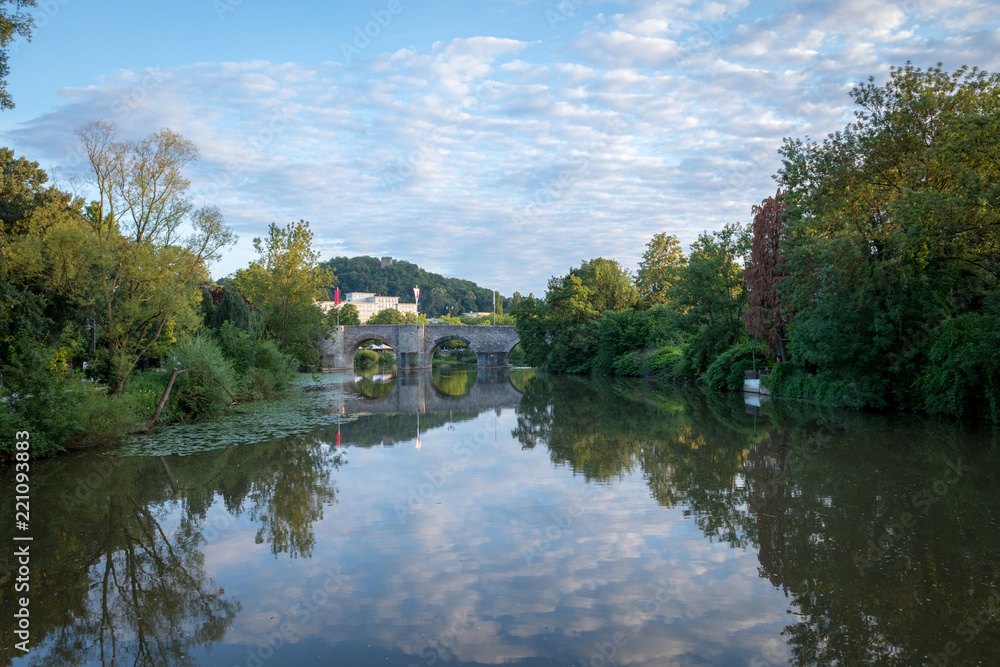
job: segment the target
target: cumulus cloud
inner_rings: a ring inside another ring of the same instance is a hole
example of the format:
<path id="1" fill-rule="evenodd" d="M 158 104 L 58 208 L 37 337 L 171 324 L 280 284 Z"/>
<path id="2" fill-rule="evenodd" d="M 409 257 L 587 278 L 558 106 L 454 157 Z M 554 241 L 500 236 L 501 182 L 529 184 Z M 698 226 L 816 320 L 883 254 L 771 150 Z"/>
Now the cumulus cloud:
<path id="1" fill-rule="evenodd" d="M 526 451 L 510 434 L 516 418 L 512 409 L 500 415 L 494 444 L 494 413 L 422 432 L 423 448 L 399 440 L 392 450 L 347 448 L 350 464 L 337 473 L 338 500 L 313 527 L 316 539 L 310 567 L 293 567 L 263 550 L 238 552 L 232 543 L 253 538 L 238 524 L 206 546 L 206 567 L 244 609 L 227 633 L 224 643 L 254 646 L 288 620 L 294 624 L 296 640 L 341 645 L 363 636 L 375 654 L 401 652 L 417 663 L 453 660 L 478 664 L 501 664 L 525 658 L 588 660 L 619 632 L 627 639 L 616 650 L 616 665 L 710 664 L 726 656 L 763 654 L 769 639 L 783 644 L 780 632 L 788 621 L 788 600 L 758 575 L 757 553 L 706 539 L 681 506 L 669 509 L 657 505 L 641 472 L 630 472 L 613 484 L 589 484 L 565 466 L 553 466 L 546 447 Z M 324 587 L 328 568 L 339 570 L 343 584 L 324 598 L 317 612 L 301 612 L 311 593 Z M 428 489 L 401 522 L 398 508 L 407 506 L 409 492 L 422 486 Z M 447 463 L 455 469 L 431 488 L 426 477 L 445 469 Z M 475 451 L 471 458 L 455 453 L 458 442 Z M 478 435 L 489 432 L 486 444 Z"/>
<path id="2" fill-rule="evenodd" d="M 591 3 L 524 3 L 505 12 L 530 14 L 543 27 L 545 12 L 562 6 L 557 33 L 520 39 L 479 26 L 480 33 L 376 53 L 374 45 L 353 62 L 213 62 L 107 73 L 96 85 L 60 90 L 63 104 L 7 133 L 31 158 L 67 177 L 82 169 L 73 128 L 96 117 L 117 121 L 126 135 L 136 136 L 168 126 L 197 143 L 203 158 L 191 175 L 198 199 L 218 205 L 244 239 L 262 234 L 269 221 L 311 220 L 322 254 L 391 255 L 511 293 L 543 292 L 547 279 L 592 256 L 615 257 L 634 269 L 649 237 L 663 230 L 691 243 L 700 231 L 748 218 L 750 206 L 772 193 L 782 137 L 822 136 L 845 125 L 850 116 L 849 86 L 872 75 L 883 80 L 890 65 L 901 63 L 1000 66 L 996 23 L 985 0 L 948 3 L 929 0 L 876 4 L 857 0 L 829 3 L 666 2 L 639 0 L 612 15 L 598 14 Z M 245 242 L 214 270 L 220 276 L 243 266 L 250 259 Z"/>

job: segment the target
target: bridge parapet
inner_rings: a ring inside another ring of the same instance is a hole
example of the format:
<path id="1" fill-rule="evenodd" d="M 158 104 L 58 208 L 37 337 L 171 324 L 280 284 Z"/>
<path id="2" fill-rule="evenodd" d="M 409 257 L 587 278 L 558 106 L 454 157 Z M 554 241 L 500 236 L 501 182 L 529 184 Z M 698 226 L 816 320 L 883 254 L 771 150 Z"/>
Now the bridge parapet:
<path id="1" fill-rule="evenodd" d="M 520 341 L 515 326 L 472 325 L 468 326 L 406 324 L 402 325 L 358 325 L 333 327 L 333 338 L 323 341 L 321 348 L 326 365 L 333 368 L 353 368 L 354 357 L 359 347 L 369 341 L 380 340 L 392 347 L 397 356 L 397 364 L 401 369 L 430 367 L 435 349 L 446 340 L 458 340 L 467 343 L 477 356 L 477 363 L 481 366 L 507 366 L 511 349 Z"/>

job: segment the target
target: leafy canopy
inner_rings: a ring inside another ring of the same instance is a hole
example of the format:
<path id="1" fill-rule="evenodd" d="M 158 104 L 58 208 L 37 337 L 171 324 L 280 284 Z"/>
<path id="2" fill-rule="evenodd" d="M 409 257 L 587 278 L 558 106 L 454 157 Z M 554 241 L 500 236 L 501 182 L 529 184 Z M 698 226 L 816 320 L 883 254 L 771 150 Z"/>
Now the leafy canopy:
<path id="1" fill-rule="evenodd" d="M 315 363 L 319 354 L 313 342 L 323 335 L 323 313 L 315 303 L 326 296 L 326 290 L 334 281 L 334 273 L 319 266 L 319 254 L 312 249 L 313 234 L 305 220 L 281 227 L 271 222 L 267 238 L 255 238 L 253 244 L 260 258 L 235 273 L 235 288 L 263 313 L 265 325 L 281 346 L 304 364 Z"/>

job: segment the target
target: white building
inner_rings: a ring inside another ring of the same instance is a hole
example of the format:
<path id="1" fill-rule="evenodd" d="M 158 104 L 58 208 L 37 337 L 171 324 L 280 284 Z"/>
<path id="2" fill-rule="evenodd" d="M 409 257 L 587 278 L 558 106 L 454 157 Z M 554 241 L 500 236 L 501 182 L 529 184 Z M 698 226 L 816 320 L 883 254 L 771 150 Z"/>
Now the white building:
<path id="1" fill-rule="evenodd" d="M 399 297 L 380 296 L 373 293 L 351 292 L 345 294 L 340 306 L 350 302 L 357 308 L 360 322 L 364 323 L 378 312 L 385 309 L 394 309 L 404 313 L 410 313 L 417 314 L 417 304 L 399 303 Z M 321 301 L 316 304 L 326 313 L 332 309 L 339 307 L 332 301 Z"/>

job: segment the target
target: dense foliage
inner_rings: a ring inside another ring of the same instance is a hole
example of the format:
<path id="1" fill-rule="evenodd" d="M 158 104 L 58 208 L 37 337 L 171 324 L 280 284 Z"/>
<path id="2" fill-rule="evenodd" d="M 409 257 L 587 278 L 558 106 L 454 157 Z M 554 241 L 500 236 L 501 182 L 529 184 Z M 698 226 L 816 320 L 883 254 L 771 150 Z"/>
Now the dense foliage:
<path id="1" fill-rule="evenodd" d="M 302 365 L 319 364 L 319 353 L 313 341 L 323 336 L 328 327 L 323 314 L 315 302 L 325 295 L 325 290 L 334 282 L 334 274 L 319 265 L 318 253 L 312 249 L 313 236 L 308 222 L 301 221 L 281 227 L 271 222 L 266 239 L 254 238 L 254 247 L 260 258 L 235 273 L 235 288 L 262 312 L 265 325 L 281 346 L 293 354 Z"/>
<path id="2" fill-rule="evenodd" d="M 565 276 L 551 278 L 545 298 L 524 300 L 514 311 L 525 355 L 532 365 L 559 372 L 652 376 L 672 380 L 699 380 L 717 388 L 738 389 L 745 371 L 756 363 L 777 368 L 766 382 L 773 392 L 840 405 L 918 409 L 949 415 L 976 415 L 1000 422 L 1000 368 L 995 354 L 1000 328 L 1000 142 L 1000 76 L 964 67 L 950 74 L 937 67 L 925 71 L 909 65 L 893 69 L 885 86 L 870 80 L 851 91 L 858 109 L 854 123 L 822 141 L 786 139 L 778 192 L 752 208 L 753 225 L 730 224 L 715 233 L 702 233 L 684 256 L 675 238 L 660 232 L 649 241 L 636 278 L 603 259 L 589 260 Z"/>
<path id="3" fill-rule="evenodd" d="M 641 267 L 642 275 L 636 280 L 615 261 L 598 258 L 583 263 L 563 277 L 551 278 L 544 299 L 527 298 L 513 311 L 526 358 L 529 364 L 557 372 L 655 376 L 668 380 L 696 379 L 720 353 L 746 338 L 741 319 L 746 304 L 742 260 L 748 252 L 749 229 L 735 223 L 718 232 L 701 234 L 687 257 L 679 253 L 675 240 L 658 234 L 649 244 Z"/>
<path id="4" fill-rule="evenodd" d="M 320 266 L 336 272 L 337 284 L 342 294 L 353 292 L 366 292 L 399 297 L 401 303 L 415 303 L 413 287 L 420 286 L 420 312 L 430 317 L 445 315 L 458 315 L 464 312 L 493 312 L 494 293 L 467 280 L 448 278 L 424 270 L 412 263 L 395 259 L 391 265 L 382 268 L 380 258 L 363 256 L 353 257 L 334 257 Z M 501 313 L 515 306 L 520 297 L 516 292 L 513 298 L 507 299 L 500 297 Z M 329 300 L 333 299 L 331 287 Z"/>
<path id="5" fill-rule="evenodd" d="M 920 408 L 951 414 L 973 414 L 978 407 L 995 404 L 1000 375 L 978 347 L 996 331 L 995 302 L 1000 274 L 1000 143 L 1000 75 L 964 68 L 950 74 L 937 67 L 924 71 L 909 65 L 894 69 L 884 87 L 869 81 L 850 93 L 858 107 L 854 124 L 820 142 L 785 140 L 780 178 L 789 208 L 781 244 L 788 276 L 779 290 L 794 318 L 789 326 L 790 349 L 797 373 L 826 378 L 828 383 L 853 387 L 854 401 L 863 405 Z M 994 408 L 984 413 L 997 419 Z"/>
<path id="6" fill-rule="evenodd" d="M 315 339 L 325 331 L 321 311 L 301 296 L 315 294 L 314 284 L 287 269 L 311 252 L 300 227 L 259 245 L 270 263 L 254 264 L 247 272 L 247 289 L 261 304 L 256 308 L 235 290 L 210 285 L 207 267 L 234 238 L 216 208 L 194 209 L 188 196 L 184 169 L 199 156 L 195 146 L 167 128 L 138 141 L 120 138 L 114 125 L 97 122 L 78 130 L 98 198 L 89 204 L 51 186 L 40 165 L 0 148 L 0 432 L 9 434 L 19 430 L 31 432 L 31 456 L 46 456 L 66 447 L 103 443 L 158 422 L 216 416 L 235 402 L 263 398 L 283 391 L 302 360 L 316 359 Z M 14 442 L 5 436 L 0 442 L 0 459 L 10 457 Z M 183 239 L 181 230 L 194 231 Z"/>

